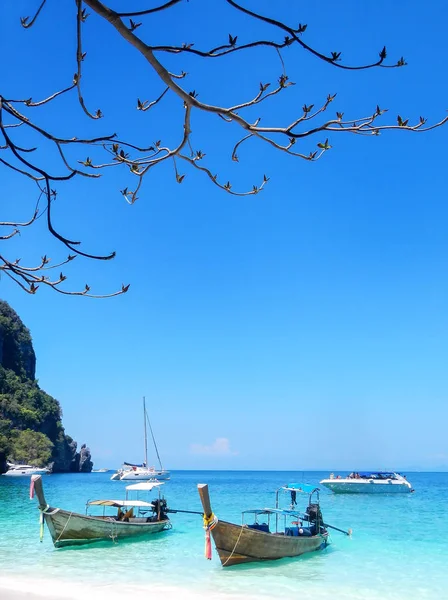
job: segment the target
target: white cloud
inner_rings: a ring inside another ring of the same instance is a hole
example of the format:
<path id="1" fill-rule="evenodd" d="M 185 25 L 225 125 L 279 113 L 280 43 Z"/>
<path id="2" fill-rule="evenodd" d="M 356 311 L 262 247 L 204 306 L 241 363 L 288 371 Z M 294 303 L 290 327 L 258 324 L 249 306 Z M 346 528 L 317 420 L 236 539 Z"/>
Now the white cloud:
<path id="1" fill-rule="evenodd" d="M 229 439 L 225 438 L 217 438 L 211 445 L 195 444 L 190 444 L 190 453 L 195 454 L 207 455 L 216 456 L 228 456 L 237 455 L 239 452 L 231 450 L 230 445 Z"/>

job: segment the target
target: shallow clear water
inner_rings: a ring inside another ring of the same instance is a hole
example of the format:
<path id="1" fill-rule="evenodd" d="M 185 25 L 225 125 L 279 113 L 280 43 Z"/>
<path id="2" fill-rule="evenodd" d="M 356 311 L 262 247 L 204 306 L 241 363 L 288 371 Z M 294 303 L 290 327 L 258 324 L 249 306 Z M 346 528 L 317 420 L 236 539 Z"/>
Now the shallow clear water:
<path id="1" fill-rule="evenodd" d="M 172 514 L 173 529 L 138 542 L 123 542 L 54 550 L 49 533 L 46 528 L 43 543 L 39 543 L 39 516 L 36 500 L 29 501 L 29 478 L 20 479 L 0 477 L 0 559 L 2 566 L 0 584 L 24 586 L 29 582 L 36 591 L 52 582 L 54 592 L 74 596 L 85 594 L 84 586 L 88 585 L 111 596 L 130 593 L 147 597 L 150 590 L 172 597 L 187 597 L 187 591 L 206 597 L 257 598 L 310 599 L 422 600 L 448 597 L 448 577 L 446 566 L 448 523 L 446 507 L 448 498 L 448 473 L 407 473 L 415 490 L 415 494 L 379 495 L 337 495 L 321 490 L 321 506 L 325 521 L 344 529 L 353 528 L 351 539 L 333 531 L 330 545 L 326 550 L 301 557 L 260 564 L 256 563 L 223 569 L 215 552 L 212 561 L 204 559 L 204 535 L 201 516 Z M 172 478 L 163 488 L 170 507 L 189 510 L 201 510 L 196 483 L 208 483 L 214 512 L 223 519 L 240 522 L 241 510 L 275 505 L 275 489 L 292 480 L 316 484 L 329 473 L 271 472 L 178 471 L 172 473 Z M 55 475 L 44 477 L 45 494 L 51 505 L 83 513 L 87 499 L 124 497 L 125 483 L 109 481 L 111 473 Z"/>

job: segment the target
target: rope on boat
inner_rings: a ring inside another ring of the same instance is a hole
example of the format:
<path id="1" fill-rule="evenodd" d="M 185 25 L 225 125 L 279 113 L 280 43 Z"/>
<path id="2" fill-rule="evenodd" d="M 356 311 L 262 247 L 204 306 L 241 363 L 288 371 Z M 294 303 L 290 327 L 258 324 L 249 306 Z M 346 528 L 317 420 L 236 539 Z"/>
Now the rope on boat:
<path id="1" fill-rule="evenodd" d="M 44 516 L 43 511 L 40 511 L 40 540 L 41 544 L 43 542 L 44 530 Z"/>
<path id="2" fill-rule="evenodd" d="M 235 545 L 231 553 L 228 557 L 224 563 L 222 563 L 222 565 L 224 568 L 232 557 L 235 552 L 242 534 L 243 529 L 245 528 L 243 524 L 241 526 L 240 532 Z"/>
<path id="3" fill-rule="evenodd" d="M 108 517 L 107 519 L 111 524 L 111 532 L 109 537 L 110 537 L 113 543 L 116 543 L 116 540 L 118 536 L 117 533 L 116 520 L 113 518 L 112 517 Z"/>
<path id="4" fill-rule="evenodd" d="M 40 542 L 44 541 L 43 540 L 44 534 L 44 514 L 51 516 L 58 512 L 61 509 L 57 508 L 50 512 L 50 511 L 47 510 L 51 507 L 47 504 L 45 508 L 39 508 L 40 512 L 40 516 L 39 520 L 40 526 Z"/>
<path id="5" fill-rule="evenodd" d="M 217 525 L 219 520 L 213 512 L 212 512 L 208 518 L 204 513 L 203 518 L 203 526 L 205 530 L 205 555 L 206 559 L 211 560 L 212 556 L 212 552 L 210 536 L 210 531 Z"/>
<path id="6" fill-rule="evenodd" d="M 210 517 L 206 518 L 205 514 L 203 515 L 204 529 L 207 529 L 212 530 L 218 524 L 219 520 L 217 516 L 213 513 L 211 513 Z"/>
<path id="7" fill-rule="evenodd" d="M 163 471 L 163 466 L 160 457 L 158 449 L 155 438 L 153 432 L 152 427 L 145 407 L 145 415 L 147 423 L 148 423 L 153 442 L 156 452 L 160 467 L 160 470 Z M 146 426 L 146 421 L 145 423 L 145 428 Z"/>
<path id="8" fill-rule="evenodd" d="M 44 514 L 51 516 L 55 514 L 60 510 L 59 508 L 55 508 L 54 510 L 50 512 L 46 509 L 50 508 L 48 504 L 46 508 L 42 510 L 42 513 L 46 513 Z"/>
<path id="9" fill-rule="evenodd" d="M 70 520 L 73 513 L 71 511 L 66 523 L 63 528 L 56 541 L 57 543 L 61 538 L 61 537 L 65 530 Z"/>

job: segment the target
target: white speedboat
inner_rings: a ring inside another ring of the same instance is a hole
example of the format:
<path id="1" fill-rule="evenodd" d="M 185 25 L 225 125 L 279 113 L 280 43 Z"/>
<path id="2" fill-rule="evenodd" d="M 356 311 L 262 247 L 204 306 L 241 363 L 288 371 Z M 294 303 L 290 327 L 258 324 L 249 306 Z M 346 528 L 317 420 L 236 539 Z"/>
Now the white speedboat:
<path id="1" fill-rule="evenodd" d="M 166 480 L 170 478 L 170 472 L 163 468 L 155 439 L 152 429 L 146 410 L 145 398 L 143 398 L 144 426 L 144 439 L 145 461 L 141 464 L 136 464 L 124 462 L 122 467 L 113 474 L 110 479 L 113 480 L 121 480 L 128 481 L 132 480 L 136 481 L 161 480 Z M 148 423 L 151 434 L 156 454 L 159 462 L 160 468 L 156 469 L 154 466 L 148 467 L 147 434 L 147 425 Z"/>
<path id="2" fill-rule="evenodd" d="M 34 474 L 39 474 L 41 475 L 50 473 L 50 470 L 47 468 L 41 468 L 29 465 L 17 464 L 7 463 L 8 471 L 2 475 L 18 477 L 23 476 L 30 476 Z"/>
<path id="3" fill-rule="evenodd" d="M 336 493 L 366 493 L 370 494 L 383 493 L 409 493 L 414 491 L 410 483 L 402 474 L 395 472 L 372 472 L 354 472 L 346 477 L 336 476 L 332 473 L 329 478 L 321 480 L 320 484 L 326 487 Z"/>

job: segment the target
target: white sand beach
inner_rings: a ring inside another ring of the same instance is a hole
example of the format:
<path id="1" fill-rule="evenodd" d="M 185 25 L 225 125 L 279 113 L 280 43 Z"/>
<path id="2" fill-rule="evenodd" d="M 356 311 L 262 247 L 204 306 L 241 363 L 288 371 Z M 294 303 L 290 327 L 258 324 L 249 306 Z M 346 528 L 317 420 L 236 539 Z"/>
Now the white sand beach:
<path id="1" fill-rule="evenodd" d="M 41 600 L 45 598 L 49 600 L 78 600 L 82 599 L 95 600 L 122 600 L 131 597 L 137 600 L 163 596 L 164 600 L 211 600 L 221 598 L 227 600 L 252 600 L 246 595 L 224 594 L 217 592 L 196 591 L 175 587 L 155 585 L 148 587 L 141 586 L 109 585 L 91 585 L 39 579 L 19 580 L 0 577 L 0 600 Z M 251 599 L 255 600 L 256 596 Z"/>
<path id="2" fill-rule="evenodd" d="M 47 598 L 50 600 L 78 600 L 78 596 L 62 594 L 56 590 L 47 591 L 45 588 L 35 592 L 28 590 L 19 590 L 6 587 L 0 586 L 0 598 L 3 600 L 42 600 L 42 598 Z M 124 589 L 121 593 L 117 592 L 111 595 L 110 591 L 102 592 L 93 588 L 88 588 L 85 591 L 89 600 L 104 600 L 112 598 L 117 600 L 130 597 Z M 192 593 L 185 590 L 171 590 L 171 592 L 163 592 L 164 599 L 171 600 L 182 598 L 188 600 L 198 600 L 205 597 L 205 595 Z"/>

